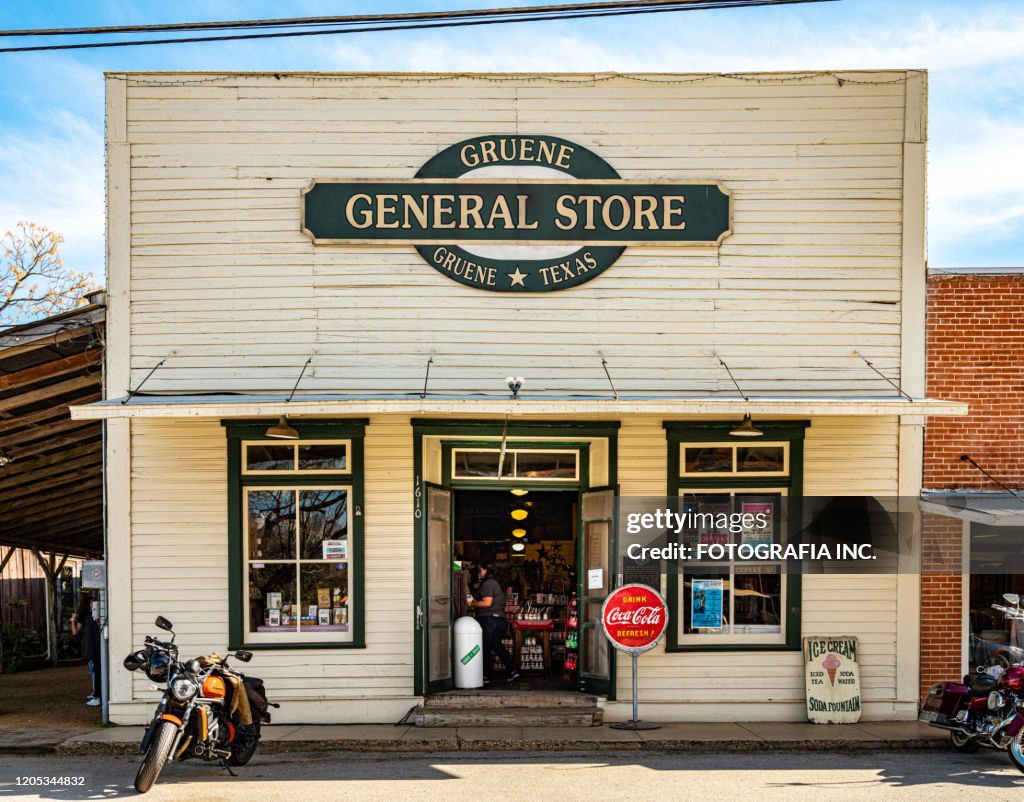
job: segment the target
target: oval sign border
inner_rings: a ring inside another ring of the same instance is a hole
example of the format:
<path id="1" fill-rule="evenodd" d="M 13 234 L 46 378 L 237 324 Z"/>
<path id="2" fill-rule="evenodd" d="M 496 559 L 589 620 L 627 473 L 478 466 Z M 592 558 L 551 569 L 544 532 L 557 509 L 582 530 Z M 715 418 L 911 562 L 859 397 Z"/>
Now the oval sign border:
<path id="1" fill-rule="evenodd" d="M 467 286 L 491 292 L 521 292 L 532 293 L 558 291 L 579 286 L 595 278 L 614 264 L 626 249 L 620 246 L 583 246 L 571 254 L 553 259 L 523 260 L 490 259 L 474 255 L 457 244 L 414 245 L 423 260 L 447 278 Z M 477 167 L 466 169 L 460 154 L 465 147 L 496 139 L 517 140 L 529 139 L 546 141 L 573 148 L 573 153 L 569 168 L 565 169 L 552 165 L 545 165 L 578 179 L 622 179 L 609 163 L 589 149 L 571 141 L 542 134 L 530 135 L 515 134 L 499 135 L 492 134 L 464 140 L 449 146 L 424 163 L 414 178 L 458 178 Z M 510 286 L 498 288 L 486 286 L 457 275 L 438 264 L 435 255 L 441 250 L 472 263 L 493 268 L 510 278 Z M 577 272 L 574 277 L 549 285 L 543 282 L 542 269 L 565 263 L 588 265 L 587 254 L 595 264 L 584 272 Z M 510 161 L 502 160 L 500 165 L 537 166 L 537 161 L 518 158 Z M 523 273 L 523 278 L 518 281 L 511 276 Z M 532 277 L 537 285 L 525 286 Z"/>

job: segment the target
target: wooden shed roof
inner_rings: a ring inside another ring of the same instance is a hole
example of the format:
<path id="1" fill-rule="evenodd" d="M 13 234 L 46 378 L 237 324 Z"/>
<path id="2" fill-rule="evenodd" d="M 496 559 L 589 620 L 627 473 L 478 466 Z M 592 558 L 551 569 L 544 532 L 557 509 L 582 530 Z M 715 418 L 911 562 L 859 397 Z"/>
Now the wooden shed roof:
<path id="1" fill-rule="evenodd" d="M 0 330 L 0 463 L 0 485 L 0 545 L 34 548 L 83 556 L 98 556 L 103 553 L 102 423 L 70 419 L 69 405 L 95 402 L 101 398 L 105 311 L 103 293 L 92 294 L 88 305 L 39 321 Z"/>

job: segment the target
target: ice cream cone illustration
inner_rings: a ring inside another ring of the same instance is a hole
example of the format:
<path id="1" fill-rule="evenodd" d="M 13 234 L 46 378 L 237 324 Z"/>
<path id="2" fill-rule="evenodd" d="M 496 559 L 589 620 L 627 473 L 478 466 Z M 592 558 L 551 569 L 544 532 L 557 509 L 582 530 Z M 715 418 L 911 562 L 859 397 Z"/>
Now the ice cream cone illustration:
<path id="1" fill-rule="evenodd" d="M 837 658 L 835 654 L 829 653 L 821 664 L 828 674 L 831 686 L 835 686 L 835 679 L 837 671 L 842 664 L 842 661 Z"/>

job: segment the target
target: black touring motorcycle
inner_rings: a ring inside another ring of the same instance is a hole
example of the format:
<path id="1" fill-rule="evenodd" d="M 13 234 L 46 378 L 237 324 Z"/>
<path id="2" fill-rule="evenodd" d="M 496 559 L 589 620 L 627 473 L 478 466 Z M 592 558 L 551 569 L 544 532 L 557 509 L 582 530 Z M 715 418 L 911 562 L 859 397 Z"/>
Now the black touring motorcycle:
<path id="1" fill-rule="evenodd" d="M 180 663 L 171 622 L 160 615 L 156 620 L 156 626 L 171 633 L 171 640 L 165 642 L 147 635 L 144 648 L 125 657 L 123 664 L 130 672 L 142 669 L 153 682 L 166 685 L 162 699 L 140 745 L 140 753 L 145 755 L 133 785 L 141 794 L 151 789 L 168 759 L 180 761 L 192 758 L 218 762 L 233 775 L 230 766 L 244 766 L 251 759 L 259 743 L 262 724 L 272 721 L 268 709 L 279 705 L 268 702 L 262 680 L 244 675 L 228 666 L 229 657 L 248 663 L 253 653 L 240 650 L 223 658 L 215 653 Z"/>

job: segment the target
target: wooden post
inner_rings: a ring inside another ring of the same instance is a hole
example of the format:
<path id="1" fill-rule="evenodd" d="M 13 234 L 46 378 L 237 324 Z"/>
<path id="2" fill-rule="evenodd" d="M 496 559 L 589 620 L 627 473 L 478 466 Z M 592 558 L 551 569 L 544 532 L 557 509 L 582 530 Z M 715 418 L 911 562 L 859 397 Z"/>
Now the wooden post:
<path id="1" fill-rule="evenodd" d="M 47 588 L 51 601 L 47 623 L 50 664 L 54 667 L 58 666 L 57 619 L 60 614 L 58 603 L 57 584 L 60 572 L 63 568 L 69 555 L 63 555 L 58 565 L 56 553 L 51 553 L 45 560 L 39 549 L 33 549 L 33 553 L 42 569 L 46 578 Z"/>

